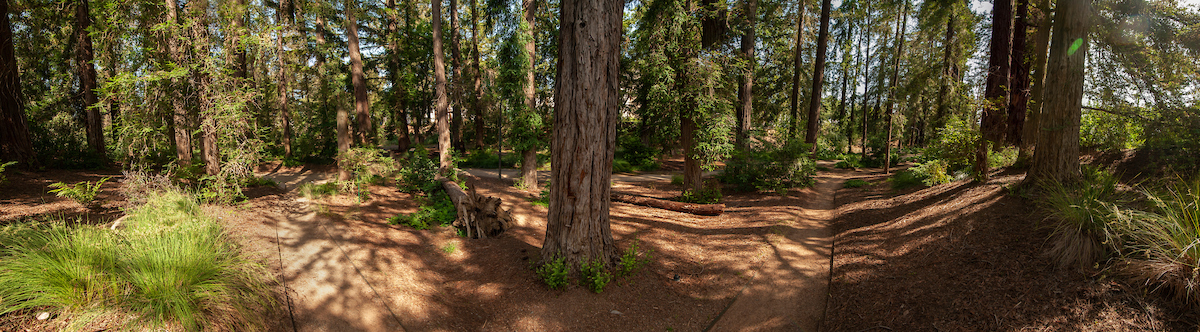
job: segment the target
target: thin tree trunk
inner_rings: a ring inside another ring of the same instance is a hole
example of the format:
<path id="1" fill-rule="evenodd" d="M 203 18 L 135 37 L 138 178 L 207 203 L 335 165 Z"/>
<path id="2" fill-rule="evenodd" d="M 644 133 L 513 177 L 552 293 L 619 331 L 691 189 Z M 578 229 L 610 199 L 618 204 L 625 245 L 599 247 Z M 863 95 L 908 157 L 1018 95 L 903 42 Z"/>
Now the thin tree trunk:
<path id="1" fill-rule="evenodd" d="M 1043 103 L 1046 72 L 1046 64 L 1052 21 L 1048 0 L 1039 0 L 1037 7 L 1042 14 L 1042 18 L 1037 28 L 1034 41 L 1033 74 L 1031 81 L 1032 90 L 1030 94 L 1031 104 L 1027 112 L 1027 119 L 1023 129 L 1024 130 L 1022 143 L 1019 150 L 1018 161 L 1028 161 L 1032 157 L 1039 134 L 1039 121 L 1043 108 Z"/>
<path id="2" fill-rule="evenodd" d="M 230 46 L 233 51 L 231 52 L 234 58 L 233 65 L 234 68 L 233 77 L 239 79 L 244 79 L 248 77 L 248 64 L 245 50 L 242 45 L 242 39 L 245 33 L 246 0 L 235 0 L 232 15 L 232 22 L 233 30 L 228 32 L 232 35 Z"/>
<path id="3" fill-rule="evenodd" d="M 293 155 L 292 146 L 292 132 L 290 114 L 288 107 L 288 64 L 284 44 L 285 34 L 291 29 L 289 24 L 292 20 L 290 9 L 290 1 L 286 0 L 279 0 L 277 11 L 277 24 L 280 28 L 277 38 L 277 52 L 279 59 L 278 84 L 278 107 L 282 119 L 283 135 L 282 140 L 285 155 L 285 159 L 292 159 Z"/>
<path id="4" fill-rule="evenodd" d="M 479 19 L 477 9 L 477 4 L 476 0 L 471 0 L 472 26 L 472 40 L 473 56 L 472 71 L 474 92 L 472 96 L 472 113 L 474 117 L 474 141 L 477 148 L 484 146 L 485 119 L 480 99 L 482 92 L 482 73 L 480 69 L 479 33 L 478 26 Z"/>
<path id="5" fill-rule="evenodd" d="M 619 104 L 618 85 L 623 1 L 617 0 L 585 1 L 563 0 L 560 7 L 559 62 L 555 93 L 554 140 L 552 147 L 552 183 L 545 239 L 542 249 L 542 261 L 563 258 L 569 267 L 589 261 L 599 261 L 611 267 L 616 257 L 616 248 L 611 234 L 609 213 L 611 188 L 611 166 L 615 149 Z"/>
<path id="6" fill-rule="evenodd" d="M 1008 108 L 1008 119 L 1006 141 L 1012 145 L 1021 146 L 1024 140 L 1023 129 L 1025 123 L 1028 103 L 1030 96 L 1029 88 L 1030 84 L 1030 61 L 1026 58 L 1026 54 L 1028 26 L 1026 22 L 1028 15 L 1029 0 L 1018 0 L 1017 14 L 1014 20 L 1014 26 L 1011 50 L 1010 98 Z"/>
<path id="7" fill-rule="evenodd" d="M 831 0 L 823 0 L 822 5 L 820 19 L 820 28 L 818 38 L 818 49 L 814 67 L 811 93 L 807 119 L 807 131 L 805 139 L 806 143 L 811 144 L 810 149 L 814 153 L 817 148 L 816 140 L 819 129 L 819 121 L 821 105 L 821 99 L 823 95 L 823 84 L 829 29 L 829 21 L 831 13 Z"/>
<path id="8" fill-rule="evenodd" d="M 466 152 L 465 144 L 462 140 L 463 133 L 462 108 L 463 81 L 462 76 L 462 65 L 459 41 L 460 37 L 459 33 L 457 0 L 450 0 L 450 48 L 452 56 L 453 78 L 451 82 L 451 88 L 453 99 L 452 115 L 451 119 L 452 145 L 456 152 Z"/>
<path id="9" fill-rule="evenodd" d="M 867 118 L 866 97 L 869 86 L 869 71 L 868 71 L 870 60 L 870 28 L 869 3 L 868 1 L 867 24 L 860 29 L 860 36 L 864 40 L 857 44 L 855 53 L 859 53 L 858 60 L 856 77 L 862 76 L 864 89 L 863 94 L 857 97 L 858 107 L 862 109 L 860 123 L 861 134 L 860 139 L 860 153 L 865 157 L 867 149 Z M 864 44 L 866 44 L 866 53 L 865 62 L 861 54 Z M 855 92 L 859 88 L 856 79 Z"/>
<path id="10" fill-rule="evenodd" d="M 535 30 L 537 5 L 537 0 L 524 0 L 523 4 L 524 18 L 528 29 L 527 33 L 529 37 L 524 45 L 525 51 L 528 56 L 529 64 L 525 79 L 525 83 L 523 89 L 525 100 L 526 112 L 534 112 L 536 115 L 536 96 L 535 75 L 534 70 L 536 67 L 536 46 L 533 38 Z M 529 190 L 538 190 L 537 175 L 537 168 L 536 149 L 528 149 L 520 152 L 523 156 L 521 165 L 522 181 L 523 186 Z"/>
<path id="11" fill-rule="evenodd" d="M 188 114 L 185 105 L 182 82 L 179 78 L 172 78 L 168 88 L 171 92 L 171 102 L 173 110 L 173 119 L 174 139 L 177 161 L 180 166 L 190 165 L 193 158 L 191 131 Z M 166 0 L 167 20 L 169 26 L 167 41 L 170 59 L 177 64 L 182 64 L 184 60 L 180 43 L 186 38 L 181 36 L 181 30 L 179 26 L 178 7 L 176 0 Z"/>
<path id="12" fill-rule="evenodd" d="M 1092 5 L 1088 0 L 1059 0 L 1055 13 L 1051 50 L 1046 77 L 1046 86 L 1056 93 L 1046 93 L 1041 117 L 1037 146 L 1034 156 L 1032 166 L 1027 175 L 1026 182 L 1042 185 L 1048 181 L 1072 182 L 1079 177 L 1079 133 L 1083 92 L 1084 70 L 1089 44 L 1087 40 L 1091 25 Z"/>
<path id="13" fill-rule="evenodd" d="M 95 90 L 97 86 L 97 74 L 93 61 L 94 57 L 92 40 L 88 32 L 92 22 L 89 9 L 88 0 L 78 0 L 76 6 L 76 23 L 75 27 L 77 68 L 79 75 L 81 92 L 83 96 L 86 118 L 86 134 L 89 147 L 96 154 L 103 159 L 107 158 L 103 132 L 103 123 Z"/>
<path id="14" fill-rule="evenodd" d="M 217 175 L 222 171 L 220 153 L 218 143 L 217 124 L 213 114 L 216 110 L 212 106 L 212 92 L 210 91 L 211 79 L 206 69 L 202 68 L 200 72 L 195 75 L 199 104 L 199 111 L 201 124 L 200 128 L 203 133 L 203 152 L 202 157 L 205 164 L 205 172 L 209 175 Z M 199 0 L 189 3 L 193 18 L 192 33 L 193 47 L 198 56 L 202 59 L 209 57 L 208 14 L 208 0 Z"/>
<path id="15" fill-rule="evenodd" d="M 958 76 L 956 73 L 958 70 L 955 56 L 953 52 L 957 30 L 955 29 L 957 14 L 953 8 L 954 4 L 948 4 L 952 7 L 948 16 L 946 24 L 945 39 L 943 43 L 943 76 L 939 83 L 939 92 L 937 98 L 938 107 L 934 122 L 934 128 L 943 128 L 945 125 L 945 118 L 950 109 L 949 104 L 951 96 L 956 93 L 955 88 L 958 82 L 951 79 Z"/>
<path id="16" fill-rule="evenodd" d="M 345 1 L 346 11 L 346 33 L 351 64 L 351 75 L 354 92 L 355 108 L 359 145 L 366 147 L 374 146 L 370 111 L 362 58 L 359 47 L 357 16 L 354 6 L 355 1 Z"/>
<path id="17" fill-rule="evenodd" d="M 438 134 L 438 146 L 440 170 L 445 173 L 451 166 L 451 144 L 448 108 L 447 84 L 442 43 L 441 20 L 441 0 L 434 0 L 432 5 L 433 53 L 434 61 L 436 106 L 435 115 Z"/>
<path id="18" fill-rule="evenodd" d="M 737 111 L 737 121 L 736 146 L 739 151 L 747 152 L 749 135 L 752 126 L 753 102 L 753 95 L 752 91 L 756 61 L 755 53 L 756 33 L 755 28 L 757 13 L 757 0 L 747 0 L 745 3 L 746 27 L 741 38 L 741 54 L 746 64 L 739 88 L 739 94 L 740 106 Z"/>
<path id="19" fill-rule="evenodd" d="M 904 46 L 906 39 L 906 28 L 908 16 L 908 2 L 905 0 L 902 4 L 904 7 L 902 11 L 903 18 L 898 26 L 895 41 L 897 45 L 893 60 L 893 74 L 889 83 L 889 100 L 885 113 L 887 132 L 887 136 L 885 142 L 885 149 L 884 174 L 890 174 L 890 168 L 892 148 L 893 132 L 893 111 L 895 110 L 896 98 L 896 87 L 899 83 L 900 63 L 904 53 Z"/>
<path id="20" fill-rule="evenodd" d="M 788 134 L 788 139 L 795 138 L 798 133 L 799 121 L 799 102 L 800 78 L 802 63 L 803 29 L 807 6 L 806 0 L 801 0 L 799 4 L 799 12 L 797 16 L 797 23 L 794 54 L 792 88 L 790 98 L 790 111 L 791 121 Z"/>
<path id="21" fill-rule="evenodd" d="M 1000 143 L 1003 139 L 1005 132 L 1005 115 L 1008 104 L 1009 85 L 1010 77 L 1012 30 L 1012 0 L 995 0 L 993 8 L 993 24 L 991 44 L 991 54 L 989 58 L 989 67 L 984 95 L 985 101 L 981 119 L 980 129 L 981 135 L 976 151 L 974 170 L 978 180 L 985 182 L 988 178 L 988 152 L 992 143 Z"/>
<path id="22" fill-rule="evenodd" d="M 845 30 L 843 30 L 839 43 L 840 47 L 841 73 L 841 87 L 838 106 L 838 117 L 841 122 L 845 124 L 845 133 L 847 141 L 847 150 L 853 145 L 853 112 L 847 114 L 847 92 L 850 74 L 850 64 L 848 44 L 851 37 L 852 25 L 847 25 Z"/>
<path id="23" fill-rule="evenodd" d="M 4 86 L 0 90 L 0 161 L 19 161 L 19 167 L 26 169 L 36 169 L 39 165 L 32 147 L 25 115 L 21 101 L 21 94 L 18 64 L 14 50 L 14 40 L 8 15 L 0 15 L 0 85 Z M 0 13 L 8 13 L 8 0 L 0 0 Z"/>

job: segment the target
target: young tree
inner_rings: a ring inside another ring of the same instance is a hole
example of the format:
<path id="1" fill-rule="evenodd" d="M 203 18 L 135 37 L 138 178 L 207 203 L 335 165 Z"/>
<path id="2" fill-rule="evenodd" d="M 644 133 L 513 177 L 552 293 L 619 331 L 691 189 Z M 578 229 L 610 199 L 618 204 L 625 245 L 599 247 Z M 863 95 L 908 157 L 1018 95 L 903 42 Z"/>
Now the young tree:
<path id="1" fill-rule="evenodd" d="M 587 261 L 599 261 L 610 267 L 616 256 L 616 248 L 611 234 L 609 209 L 611 168 L 616 144 L 616 125 L 619 120 L 619 99 L 620 51 L 622 28 L 622 0 L 583 1 L 563 0 L 560 5 L 559 60 L 555 91 L 554 142 L 552 149 L 552 176 L 549 212 L 544 243 L 542 249 L 542 260 L 547 262 L 561 257 L 572 267 Z"/>
<path id="2" fill-rule="evenodd" d="M 751 126 L 753 111 L 753 86 L 755 65 L 757 61 L 755 55 L 755 28 L 757 13 L 757 0 L 744 0 L 744 13 L 746 26 L 741 37 L 741 55 L 746 64 L 739 88 L 739 95 L 740 105 L 737 110 L 736 121 L 737 121 L 736 146 L 739 151 L 746 152 L 748 147 L 748 138 Z"/>
<path id="3" fill-rule="evenodd" d="M 355 105 L 355 116 L 357 121 L 358 139 L 358 144 L 362 146 L 374 146 L 367 89 L 363 66 L 363 62 L 359 47 L 357 15 L 355 8 L 356 0 L 345 1 L 347 43 L 351 62 L 351 73 Z"/>
<path id="4" fill-rule="evenodd" d="M 821 9 L 820 20 L 820 26 L 817 44 L 818 49 L 814 66 L 812 85 L 812 91 L 810 95 L 810 101 L 808 109 L 807 124 L 807 129 L 805 142 L 811 145 L 810 150 L 816 152 L 816 140 L 819 129 L 819 122 L 823 83 L 829 31 L 829 23 L 831 12 L 831 0 L 823 0 Z"/>
<path id="5" fill-rule="evenodd" d="M 181 166 L 190 165 L 193 158 L 192 135 L 192 128 L 186 108 L 186 100 L 183 94 L 184 89 L 182 80 L 178 78 L 172 78 L 168 88 L 171 92 L 172 117 L 174 133 L 174 140 L 177 162 Z M 168 28 L 167 42 L 169 57 L 174 64 L 181 65 L 185 61 L 181 43 L 186 39 L 179 23 L 177 0 L 166 0 L 166 21 Z"/>
<path id="6" fill-rule="evenodd" d="M 288 61 L 286 51 L 284 47 L 285 41 L 285 36 L 289 31 L 291 27 L 290 23 L 294 21 L 294 15 L 293 8 L 290 0 L 278 0 L 278 5 L 276 13 L 276 23 L 280 28 L 277 35 L 278 77 L 277 87 L 278 97 L 278 107 L 282 121 L 282 141 L 285 159 L 291 159 L 293 156 L 292 145 L 292 127 L 290 113 L 288 106 L 289 83 L 288 80 Z"/>
<path id="7" fill-rule="evenodd" d="M 801 70 L 803 61 L 802 54 L 802 50 L 804 39 L 804 23 L 806 15 L 807 4 L 807 0 L 802 0 L 798 2 L 799 10 L 797 16 L 795 45 L 794 52 L 794 61 L 791 96 L 790 101 L 790 112 L 791 122 L 788 133 L 788 138 L 791 139 L 797 136 L 799 123 L 799 98 Z"/>
<path id="8" fill-rule="evenodd" d="M 32 169 L 37 166 L 36 156 L 33 151 L 21 98 L 20 80 L 17 60 L 15 56 L 12 30 L 7 13 L 9 9 L 8 0 L 0 0 L 0 18 L 0 86 L 0 145 L 0 160 L 7 161 L 18 161 L 23 168 Z"/>
<path id="9" fill-rule="evenodd" d="M 903 0 L 901 5 L 903 6 L 902 13 L 904 19 L 898 20 L 897 32 L 895 40 L 896 44 L 896 50 L 893 59 L 893 71 L 891 79 L 888 99 L 889 101 L 885 112 L 887 136 L 884 143 L 885 147 L 884 151 L 885 157 L 883 168 L 885 174 L 890 174 L 890 169 L 893 134 L 893 112 L 895 108 L 896 100 L 896 93 L 900 71 L 900 61 L 904 53 L 904 47 L 906 39 L 906 33 L 908 14 L 908 4 L 907 0 Z"/>
<path id="10" fill-rule="evenodd" d="M 75 9 L 76 62 L 79 76 L 81 92 L 83 96 L 86 118 L 86 134 L 89 147 L 102 158 L 107 158 L 103 132 L 103 125 L 97 98 L 95 90 L 97 86 L 96 78 L 97 74 L 93 60 L 93 43 L 88 31 L 92 25 L 92 21 L 88 3 L 89 0 L 78 0 Z"/>
<path id="11" fill-rule="evenodd" d="M 1059 0 L 1054 15 L 1054 22 L 1049 61 L 1046 76 L 1046 87 L 1056 93 L 1045 93 L 1045 102 L 1039 122 L 1039 134 L 1032 164 L 1025 181 L 1029 183 L 1040 184 L 1050 181 L 1071 182 L 1079 177 L 1079 142 L 1082 100 L 1084 83 L 1084 67 L 1089 44 L 1087 40 L 1092 18 L 1092 6 L 1089 0 Z"/>
<path id="12" fill-rule="evenodd" d="M 535 29 L 537 5 L 537 0 L 523 0 L 523 10 L 526 29 L 526 38 L 524 48 L 528 58 L 529 66 L 526 71 L 525 83 L 523 89 L 525 99 L 525 112 L 531 112 L 531 116 L 536 116 L 536 88 L 535 73 L 536 63 Z M 521 170 L 522 176 L 521 181 L 524 187 L 530 190 L 537 190 L 538 186 L 537 177 L 537 148 L 528 147 L 520 152 L 522 156 Z"/>
<path id="13" fill-rule="evenodd" d="M 974 167 L 974 171 L 978 179 L 985 181 L 988 177 L 988 153 L 992 143 L 1000 144 L 1005 132 L 1005 115 L 1008 104 L 1009 86 L 1010 77 L 1012 30 L 1013 21 L 1012 10 L 1012 0 L 995 0 L 993 8 L 993 22 L 990 54 L 988 66 L 987 80 L 984 95 L 985 99 L 980 126 L 981 137 L 978 143 Z"/>
<path id="14" fill-rule="evenodd" d="M 435 73 L 436 107 L 435 114 L 438 137 L 438 146 L 440 171 L 446 172 L 451 166 L 451 148 L 450 128 L 448 120 L 448 106 L 447 85 L 442 42 L 441 19 L 441 0 L 433 0 L 431 17 L 432 21 L 434 69 Z"/>

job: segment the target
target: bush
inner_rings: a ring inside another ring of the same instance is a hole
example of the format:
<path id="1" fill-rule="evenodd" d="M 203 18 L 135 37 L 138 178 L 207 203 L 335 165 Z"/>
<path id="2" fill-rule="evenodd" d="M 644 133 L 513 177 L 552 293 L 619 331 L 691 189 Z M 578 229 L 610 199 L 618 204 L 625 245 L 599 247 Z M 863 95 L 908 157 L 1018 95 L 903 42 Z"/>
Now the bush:
<path id="1" fill-rule="evenodd" d="M 949 163 L 944 160 L 936 159 L 919 164 L 915 167 L 912 167 L 910 170 L 916 178 L 921 179 L 922 183 L 927 186 L 933 186 L 948 183 L 953 181 L 953 179 L 948 173 Z"/>
<path id="2" fill-rule="evenodd" d="M 1194 180 L 1187 184 L 1177 184 L 1169 186 L 1165 193 L 1157 194 L 1148 191 L 1143 192 L 1154 208 L 1151 212 L 1132 210 L 1122 210 L 1113 205 L 1109 206 L 1118 223 L 1131 238 L 1131 255 L 1139 259 L 1126 259 L 1122 270 L 1144 284 L 1162 288 L 1182 302 L 1190 304 L 1200 303 L 1200 276 L 1196 272 L 1200 267 L 1200 180 Z"/>
<path id="3" fill-rule="evenodd" d="M 1139 123 L 1117 115 L 1096 111 L 1085 110 L 1081 116 L 1080 137 L 1080 146 L 1102 150 L 1119 150 L 1139 147 L 1144 143 L 1143 128 Z"/>
<path id="4" fill-rule="evenodd" d="M 331 182 L 319 183 L 305 183 L 300 185 L 298 189 L 301 196 L 309 198 L 320 198 L 333 195 L 339 192 L 340 187 L 336 182 L 330 181 Z"/>
<path id="5" fill-rule="evenodd" d="M 387 152 L 376 148 L 353 148 L 338 157 L 343 162 L 338 166 L 344 168 L 351 173 L 351 182 L 343 184 L 343 191 L 354 191 L 361 202 L 369 199 L 369 184 L 384 182 L 384 179 L 394 177 L 400 167 L 394 159 L 386 156 Z"/>
<path id="6" fill-rule="evenodd" d="M 723 196 L 719 187 L 709 187 L 697 192 L 692 190 L 684 190 L 678 201 L 682 202 L 698 204 L 715 204 L 719 202 Z"/>
<path id="7" fill-rule="evenodd" d="M 1055 182 L 1047 185 L 1039 204 L 1049 213 L 1047 218 L 1054 221 L 1050 238 L 1050 247 L 1047 252 L 1057 263 L 1061 267 L 1075 266 L 1080 267 L 1091 266 L 1110 251 L 1117 251 L 1121 242 L 1120 234 L 1114 227 L 1108 205 L 1116 199 L 1116 190 L 1117 178 L 1104 170 L 1092 167 L 1083 167 L 1083 180 L 1073 186 Z"/>
<path id="8" fill-rule="evenodd" d="M 406 162 L 399 170 L 399 180 L 398 187 L 402 192 L 411 193 L 419 191 L 428 192 L 435 190 L 440 185 L 436 180 L 438 169 L 438 164 L 434 161 L 423 151 L 419 150 L 406 157 Z"/>
<path id="9" fill-rule="evenodd" d="M 77 183 L 73 185 L 68 185 L 60 182 L 49 185 L 51 188 L 58 188 L 48 191 L 54 193 L 59 197 L 66 197 L 88 208 L 94 208 L 99 205 L 95 198 L 99 192 L 101 187 L 106 181 L 112 177 L 106 177 L 94 183 L 85 181 Z"/>
<path id="10" fill-rule="evenodd" d="M 842 160 L 835 164 L 835 168 L 844 169 L 859 168 L 863 167 L 861 160 L 862 156 L 857 154 L 848 154 L 843 156 Z"/>
<path id="11" fill-rule="evenodd" d="M 123 196 L 125 196 L 127 204 L 131 207 L 140 206 L 144 204 L 156 193 L 171 191 L 181 192 L 182 190 L 173 183 L 171 177 L 165 174 L 148 172 L 143 170 L 128 170 L 123 171 L 124 179 L 119 187 Z"/>
<path id="12" fill-rule="evenodd" d="M 681 186 L 684 184 L 684 179 L 682 175 L 678 174 L 673 174 L 671 177 L 671 182 L 670 182 L 672 185 Z"/>
<path id="13" fill-rule="evenodd" d="M 800 142 L 776 146 L 768 144 L 763 147 L 746 152 L 738 152 L 728 161 L 725 171 L 719 178 L 722 182 L 736 185 L 739 190 L 769 190 L 786 194 L 787 189 L 795 187 L 806 187 L 814 184 L 815 164 L 808 153 L 809 145 Z"/>
<path id="14" fill-rule="evenodd" d="M 617 276 L 621 277 L 630 276 L 650 261 L 649 253 L 640 253 L 638 241 L 634 240 L 631 244 L 630 247 L 625 250 L 619 260 L 618 267 Z"/>
<path id="15" fill-rule="evenodd" d="M 602 260 L 597 259 L 586 262 L 580 266 L 581 284 L 596 293 L 601 293 L 603 289 L 612 279 L 612 274 L 608 272 Z"/>
<path id="16" fill-rule="evenodd" d="M 623 139 L 615 152 L 614 163 L 614 172 L 652 171 L 659 169 L 661 166 L 658 161 L 659 151 L 650 146 L 642 144 L 640 138 L 630 135 L 631 139 Z M 618 171 L 617 164 L 619 162 L 622 168 Z"/>
<path id="17" fill-rule="evenodd" d="M 937 138 L 923 151 L 923 157 L 931 159 L 940 159 L 946 161 L 948 165 L 948 169 L 957 170 L 969 167 L 973 162 L 980 135 L 970 124 L 956 117 L 951 117 L 943 128 L 938 129 Z"/>
<path id="18" fill-rule="evenodd" d="M 540 279 L 552 289 L 561 289 L 567 284 L 568 272 L 564 258 L 556 258 L 545 263 L 535 271 Z"/>
<path id="19" fill-rule="evenodd" d="M 10 162 L 4 163 L 0 163 L 0 185 L 4 185 L 8 182 L 5 174 L 4 173 L 6 168 L 10 167 L 18 163 L 16 161 L 12 161 Z"/>
<path id="20" fill-rule="evenodd" d="M 422 200 L 421 205 L 418 211 L 414 213 L 406 215 L 399 215 L 389 218 L 389 223 L 409 226 L 419 230 L 427 229 L 431 226 L 445 226 L 449 225 L 455 221 L 457 217 L 457 210 L 452 202 L 444 191 L 435 191 L 426 198 Z"/>
<path id="21" fill-rule="evenodd" d="M 502 160 L 497 154 L 495 150 L 485 149 L 477 149 L 470 152 L 464 156 L 457 158 L 457 162 L 460 167 L 479 168 L 495 168 L 499 166 L 505 168 L 514 168 L 520 162 L 521 156 L 515 153 L 509 153 L 504 155 Z"/>
<path id="22" fill-rule="evenodd" d="M 912 187 L 924 185 L 924 180 L 909 170 L 904 170 L 895 173 L 889 180 L 891 183 L 891 188 L 894 190 L 903 190 Z"/>
<path id="23" fill-rule="evenodd" d="M 851 179 L 844 182 L 844 188 L 857 188 L 870 185 L 870 183 L 864 180 L 860 179 Z"/>
<path id="24" fill-rule="evenodd" d="M 177 191 L 150 194 L 145 205 L 132 209 L 124 230 L 116 231 L 90 226 L 69 227 L 60 222 L 5 227 L 0 243 L 5 249 L 0 260 L 0 314 L 32 308 L 51 307 L 62 312 L 62 319 L 70 324 L 66 329 L 79 329 L 95 321 L 129 325 L 121 329 L 256 330 L 263 328 L 262 314 L 273 306 L 265 268 L 242 257 L 239 247 L 231 241 L 218 223 L 202 213 L 196 200 Z"/>

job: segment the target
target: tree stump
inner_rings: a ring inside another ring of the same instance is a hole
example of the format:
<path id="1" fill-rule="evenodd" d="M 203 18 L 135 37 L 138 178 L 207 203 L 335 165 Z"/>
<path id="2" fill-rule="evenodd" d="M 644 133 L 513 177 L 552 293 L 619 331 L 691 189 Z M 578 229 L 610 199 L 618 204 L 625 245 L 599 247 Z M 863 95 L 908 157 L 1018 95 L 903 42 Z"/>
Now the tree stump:
<path id="1" fill-rule="evenodd" d="M 458 215 L 452 225 L 463 231 L 468 238 L 482 238 L 497 237 L 510 227 L 512 223 L 512 216 L 508 211 L 501 208 L 501 198 L 479 195 L 473 188 L 469 191 L 465 191 L 455 182 L 439 176 L 438 180 L 455 206 Z"/>

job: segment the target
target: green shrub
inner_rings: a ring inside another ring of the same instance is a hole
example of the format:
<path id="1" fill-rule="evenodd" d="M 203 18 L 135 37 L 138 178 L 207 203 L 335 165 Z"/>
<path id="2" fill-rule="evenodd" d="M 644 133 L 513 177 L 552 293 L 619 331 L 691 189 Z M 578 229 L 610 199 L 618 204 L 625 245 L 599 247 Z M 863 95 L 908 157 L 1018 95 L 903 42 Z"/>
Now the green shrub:
<path id="1" fill-rule="evenodd" d="M 7 179 L 6 175 L 4 173 L 6 168 L 10 167 L 18 163 L 16 161 L 12 161 L 10 162 L 4 163 L 0 163 L 0 185 L 4 185 L 8 182 Z"/>
<path id="2" fill-rule="evenodd" d="M 564 258 L 556 258 L 545 263 L 535 271 L 542 281 L 552 289 L 561 289 L 567 285 L 568 271 Z"/>
<path id="3" fill-rule="evenodd" d="M 121 330 L 165 329 L 173 326 L 192 331 L 203 329 L 226 330 L 257 330 L 264 327 L 263 312 L 269 312 L 274 303 L 268 285 L 269 271 L 241 256 L 239 247 L 229 239 L 220 224 L 202 213 L 196 200 L 177 191 L 152 194 L 145 205 L 131 209 L 123 230 L 117 231 L 91 226 L 68 226 L 61 222 L 20 226 L 26 229 L 5 228 L 0 237 L 4 250 L 0 260 L 0 314 L 27 309 L 49 307 L 61 312 L 67 330 L 77 330 L 95 320 L 127 325 Z"/>
<path id="4" fill-rule="evenodd" d="M 669 182 L 673 185 L 682 186 L 684 183 L 684 179 L 683 175 L 677 174 L 673 174 L 671 177 L 671 182 Z"/>
<path id="5" fill-rule="evenodd" d="M 619 260 L 618 265 L 617 277 L 624 277 L 632 275 L 646 264 L 649 263 L 650 257 L 649 253 L 641 253 L 639 247 L 638 241 L 634 240 L 628 248 L 623 253 Z"/>
<path id="6" fill-rule="evenodd" d="M 550 182 L 548 181 L 545 186 L 543 186 L 541 191 L 538 197 L 530 201 L 534 205 L 538 205 L 548 207 L 549 203 L 550 193 Z"/>
<path id="7" fill-rule="evenodd" d="M 722 195 L 720 188 L 716 187 L 708 187 L 697 192 L 689 189 L 684 191 L 679 199 L 680 202 L 699 204 L 714 204 L 720 202 Z"/>
<path id="8" fill-rule="evenodd" d="M 857 154 L 845 154 L 840 161 L 835 164 L 835 168 L 843 169 L 860 168 L 863 166 L 861 162 L 862 156 Z"/>
<path id="9" fill-rule="evenodd" d="M 581 284 L 590 290 L 596 293 L 601 293 L 603 289 L 612 279 L 612 274 L 608 272 L 602 260 L 597 259 L 586 262 L 580 266 Z"/>
<path id="10" fill-rule="evenodd" d="M 406 215 L 401 214 L 388 219 L 391 224 L 407 225 L 415 229 L 422 230 L 430 228 L 432 226 L 446 226 L 451 224 L 457 219 L 457 210 L 452 202 L 444 191 L 435 191 L 427 197 L 421 200 L 421 204 L 417 212 Z"/>
<path id="11" fill-rule="evenodd" d="M 980 136 L 977 130 L 970 124 L 956 117 L 951 117 L 943 128 L 937 130 L 937 138 L 923 151 L 923 157 L 931 159 L 940 159 L 946 161 L 949 169 L 956 170 L 966 168 L 972 165 Z"/>
<path id="12" fill-rule="evenodd" d="M 870 185 L 870 183 L 864 180 L 860 179 L 851 179 L 844 182 L 844 188 L 857 188 L 866 186 Z"/>
<path id="13" fill-rule="evenodd" d="M 300 185 L 298 189 L 301 196 L 309 198 L 320 198 L 336 194 L 339 192 L 340 186 L 333 181 L 322 183 L 305 183 Z"/>
<path id="14" fill-rule="evenodd" d="M 917 186 L 921 186 L 924 185 L 924 181 L 911 171 L 907 170 L 903 170 L 895 173 L 889 180 L 891 183 L 891 188 L 894 190 L 901 190 Z"/>
<path id="15" fill-rule="evenodd" d="M 54 193 L 59 197 L 66 197 L 86 207 L 91 208 L 96 207 L 97 203 L 95 198 L 99 192 L 101 187 L 107 180 L 111 179 L 111 177 L 106 177 L 94 183 L 85 181 L 77 183 L 73 185 L 69 185 L 59 182 L 49 185 L 51 188 L 58 188 L 48 191 Z"/>
<path id="16" fill-rule="evenodd" d="M 1084 110 L 1081 117 L 1080 130 L 1080 146 L 1102 150 L 1119 150 L 1140 147 L 1144 142 L 1143 129 L 1141 124 L 1137 121 L 1132 121 L 1117 115 L 1096 111 Z"/>
<path id="17" fill-rule="evenodd" d="M 1116 200 L 1116 191 L 1117 177 L 1099 168 L 1083 167 L 1083 180 L 1071 185 L 1054 182 L 1044 186 L 1044 191 L 1039 203 L 1048 213 L 1047 219 L 1053 220 L 1050 238 L 1050 247 L 1047 252 L 1057 263 L 1060 267 L 1078 266 L 1083 267 L 1091 266 L 1111 251 L 1116 251 L 1121 240 L 1120 235 L 1112 223 L 1113 217 L 1107 205 Z"/>
<path id="18" fill-rule="evenodd" d="M 1018 149 L 1014 147 L 1006 147 L 999 151 L 989 150 L 988 163 L 989 169 L 994 169 L 1012 166 L 1016 161 L 1018 154 Z"/>
<path id="19" fill-rule="evenodd" d="M 922 183 L 927 186 L 933 186 L 948 183 L 953 181 L 953 179 L 948 173 L 949 163 L 944 160 L 936 159 L 919 164 L 915 167 L 910 168 L 910 170 L 916 178 L 921 179 Z"/>
<path id="20" fill-rule="evenodd" d="M 1143 284 L 1163 289 L 1180 301 L 1189 304 L 1200 304 L 1200 276 L 1196 273 L 1200 268 L 1200 179 L 1189 182 L 1169 185 L 1165 193 L 1157 194 L 1145 190 L 1144 195 L 1153 206 L 1153 211 L 1122 210 L 1113 205 L 1108 206 L 1124 232 L 1131 236 L 1131 256 L 1137 259 L 1126 259 L 1122 270 Z"/>
<path id="21" fill-rule="evenodd" d="M 402 192 L 411 193 L 419 191 L 426 192 L 434 190 L 440 185 L 436 180 L 439 165 L 433 160 L 423 151 L 419 149 L 406 158 L 405 163 L 399 170 L 399 180 L 398 187 Z"/>
<path id="22" fill-rule="evenodd" d="M 799 142 L 775 146 L 768 144 L 750 151 L 736 153 L 727 163 L 725 171 L 719 178 L 722 182 L 736 185 L 739 190 L 769 190 L 781 193 L 786 193 L 787 189 L 797 187 L 806 187 L 814 184 L 815 164 L 808 153 L 809 145 Z"/>
<path id="23" fill-rule="evenodd" d="M 640 138 L 630 135 L 631 139 L 622 139 L 615 153 L 614 164 L 614 172 L 653 171 L 661 167 L 658 161 L 659 151 L 650 146 L 642 144 Z M 618 171 L 618 160 L 621 165 L 622 170 Z"/>
<path id="24" fill-rule="evenodd" d="M 398 163 L 393 159 L 387 156 L 387 152 L 376 148 L 353 148 L 338 156 L 342 162 L 338 165 L 351 173 L 351 181 L 343 184 L 343 190 L 347 192 L 354 191 L 361 202 L 369 199 L 369 185 L 373 183 L 379 183 L 388 178 L 394 177 L 400 168 Z"/>
<path id="25" fill-rule="evenodd" d="M 632 164 L 622 159 L 614 159 L 612 165 L 612 173 L 621 173 L 632 172 L 636 171 Z"/>

